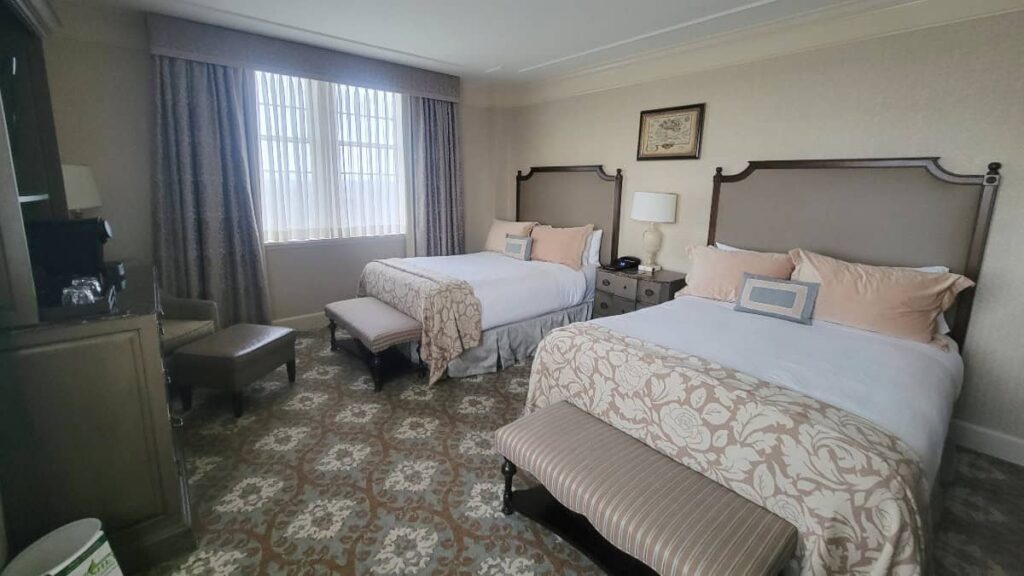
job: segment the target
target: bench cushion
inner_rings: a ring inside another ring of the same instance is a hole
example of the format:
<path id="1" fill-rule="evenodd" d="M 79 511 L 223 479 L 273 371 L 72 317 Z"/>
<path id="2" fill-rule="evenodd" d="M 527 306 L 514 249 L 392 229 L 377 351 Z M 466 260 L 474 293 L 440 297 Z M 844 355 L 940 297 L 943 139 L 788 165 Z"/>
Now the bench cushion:
<path id="1" fill-rule="evenodd" d="M 495 450 L 535 477 L 566 507 L 585 516 L 608 541 L 664 575 L 701 574 L 707 575 L 776 574 L 796 552 L 797 529 L 770 512 L 566 402 L 559 402 L 522 418 L 496 431 Z"/>
<path id="2" fill-rule="evenodd" d="M 343 328 L 352 336 L 358 339 L 372 352 L 377 353 L 395 345 L 419 340 L 422 332 L 421 323 L 373 297 L 362 297 L 332 303 L 325 306 L 325 315 Z"/>

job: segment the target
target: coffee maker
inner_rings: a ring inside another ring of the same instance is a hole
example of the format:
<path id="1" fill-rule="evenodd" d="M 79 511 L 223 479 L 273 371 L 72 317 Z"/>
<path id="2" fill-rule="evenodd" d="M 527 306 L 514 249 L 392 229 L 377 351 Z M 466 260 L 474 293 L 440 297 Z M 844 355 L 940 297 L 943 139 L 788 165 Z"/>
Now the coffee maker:
<path id="1" fill-rule="evenodd" d="M 29 224 L 26 230 L 35 286 L 40 307 L 60 307 L 62 291 L 75 277 L 93 276 L 103 279 L 107 284 L 116 283 L 117 277 L 111 278 L 103 256 L 104 245 L 113 235 L 108 222 L 100 218 L 86 218 L 72 220 L 37 222 Z"/>

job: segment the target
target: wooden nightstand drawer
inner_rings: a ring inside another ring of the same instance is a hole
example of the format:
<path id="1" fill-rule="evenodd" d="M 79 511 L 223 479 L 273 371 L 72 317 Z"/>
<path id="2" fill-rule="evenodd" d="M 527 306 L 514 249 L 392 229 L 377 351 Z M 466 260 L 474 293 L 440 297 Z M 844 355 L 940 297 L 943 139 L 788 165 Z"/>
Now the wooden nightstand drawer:
<path id="1" fill-rule="evenodd" d="M 670 283 L 658 282 L 640 279 L 637 283 L 637 300 L 644 303 L 651 304 L 658 304 L 669 300 L 672 296 L 669 292 L 672 286 Z"/>
<path id="2" fill-rule="evenodd" d="M 631 278 L 603 270 L 597 270 L 596 277 L 596 286 L 597 290 L 615 295 L 628 300 L 635 300 L 637 295 L 637 279 Z"/>
<path id="3" fill-rule="evenodd" d="M 636 311 L 636 303 L 632 300 L 623 299 L 606 292 L 596 292 L 593 314 L 594 318 L 616 315 Z"/>

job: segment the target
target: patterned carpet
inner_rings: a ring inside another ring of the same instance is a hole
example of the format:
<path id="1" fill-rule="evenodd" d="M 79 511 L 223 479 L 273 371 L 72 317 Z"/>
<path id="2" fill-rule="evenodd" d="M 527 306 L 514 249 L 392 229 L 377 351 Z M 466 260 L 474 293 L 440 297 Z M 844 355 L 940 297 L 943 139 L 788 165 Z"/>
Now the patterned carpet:
<path id="1" fill-rule="evenodd" d="M 248 388 L 245 416 L 234 419 L 227 396 L 197 391 L 195 407 L 186 417 L 186 445 L 199 546 L 195 553 L 153 569 L 153 576 L 253 574 L 599 574 L 587 559 L 551 534 L 519 516 L 505 517 L 498 511 L 501 490 L 500 459 L 491 449 L 491 431 L 519 416 L 527 389 L 529 369 L 517 366 L 495 375 L 444 381 L 429 389 L 414 373 L 388 381 L 376 395 L 364 365 L 344 352 L 330 352 L 324 334 L 303 334 L 298 341 L 298 382 L 289 387 L 283 368 Z M 1024 567 L 1019 545 L 1024 541 L 1024 469 L 973 453 L 960 452 L 958 482 L 949 488 L 946 514 L 937 538 L 937 574 L 1023 574 Z"/>

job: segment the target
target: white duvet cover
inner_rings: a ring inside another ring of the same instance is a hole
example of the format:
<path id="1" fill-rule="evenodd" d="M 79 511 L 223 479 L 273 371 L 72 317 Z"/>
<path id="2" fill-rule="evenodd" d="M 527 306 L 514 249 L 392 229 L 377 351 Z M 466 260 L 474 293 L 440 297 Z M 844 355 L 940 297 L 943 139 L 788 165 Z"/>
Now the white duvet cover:
<path id="1" fill-rule="evenodd" d="M 699 356 L 831 404 L 866 418 L 900 437 L 919 455 L 929 488 L 935 485 L 951 414 L 962 385 L 963 373 L 962 359 L 957 351 L 944 351 L 934 346 L 899 339 L 824 322 L 817 322 L 810 326 L 732 310 L 732 304 L 693 297 L 681 298 L 629 314 L 598 319 L 595 323 L 670 349 Z"/>
<path id="2" fill-rule="evenodd" d="M 536 261 L 523 261 L 493 252 L 481 252 L 463 255 L 407 258 L 411 264 L 467 282 L 471 285 L 481 305 L 481 324 L 483 330 L 524 320 L 580 304 L 593 295 L 594 270 L 578 271 L 560 264 Z"/>

